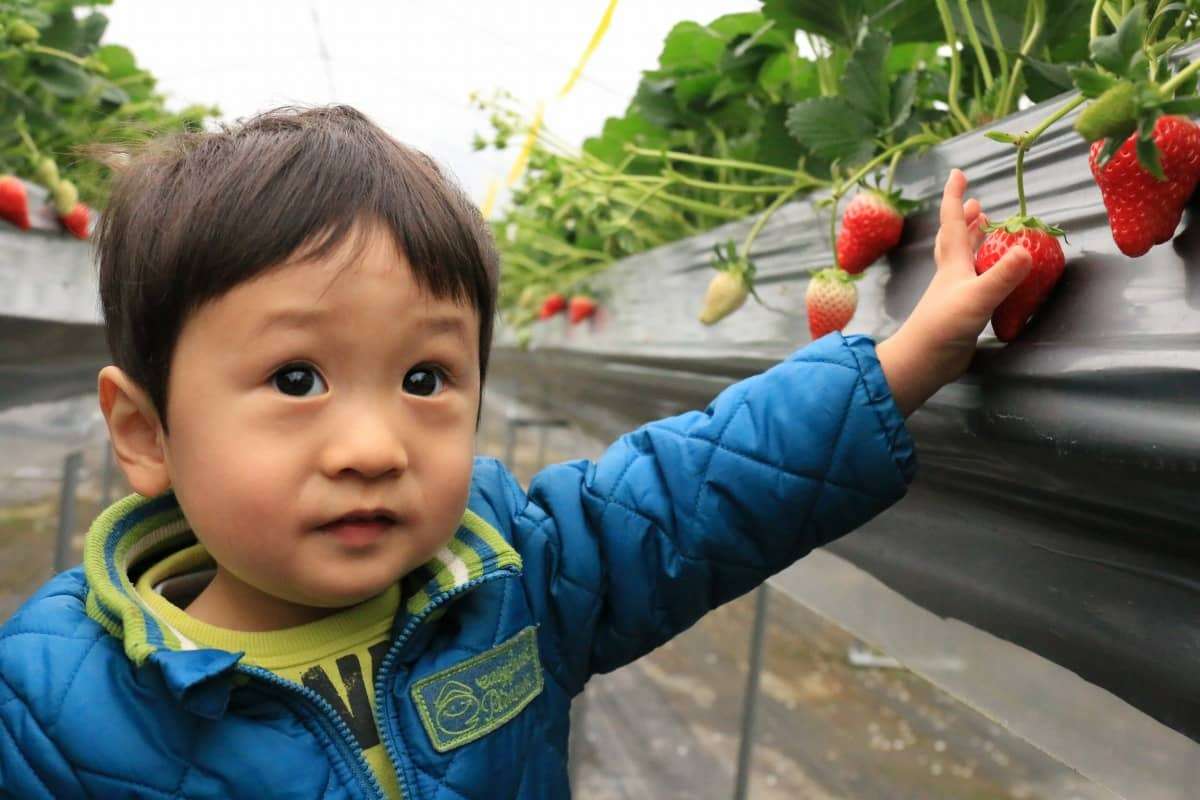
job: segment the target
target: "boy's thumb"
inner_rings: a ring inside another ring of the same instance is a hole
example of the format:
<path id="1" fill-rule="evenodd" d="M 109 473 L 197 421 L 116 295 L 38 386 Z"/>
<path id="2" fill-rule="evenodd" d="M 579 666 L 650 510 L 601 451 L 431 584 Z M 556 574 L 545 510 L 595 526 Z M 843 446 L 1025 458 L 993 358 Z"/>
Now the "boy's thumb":
<path id="1" fill-rule="evenodd" d="M 990 308 L 994 308 L 1006 299 L 1028 275 L 1032 266 L 1031 256 L 1023 247 L 1017 246 L 1007 251 L 995 264 L 978 278 L 978 286 Z"/>

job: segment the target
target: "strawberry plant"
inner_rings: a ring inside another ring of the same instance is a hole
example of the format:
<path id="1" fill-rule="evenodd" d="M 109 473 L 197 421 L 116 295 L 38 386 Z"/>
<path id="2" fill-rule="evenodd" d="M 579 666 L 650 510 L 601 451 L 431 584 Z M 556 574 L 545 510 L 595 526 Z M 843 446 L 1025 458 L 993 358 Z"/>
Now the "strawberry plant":
<path id="1" fill-rule="evenodd" d="M 53 190 L 60 180 L 69 180 L 83 202 L 102 207 L 106 196 L 107 173 L 97 162 L 74 157 L 74 148 L 88 143 L 136 141 L 163 131 L 198 128 L 216 109 L 194 105 L 177 112 L 168 111 L 151 74 L 139 68 L 131 51 L 116 44 L 101 44 L 108 18 L 94 7 L 100 3 L 68 0 L 0 0 L 0 121 L 0 174 L 9 173 L 39 182 Z M 83 230 L 83 213 L 72 204 L 63 212 L 64 203 L 57 209 L 75 231 Z M 38 166 L 45 157 L 58 160 L 53 182 L 38 178 Z"/>

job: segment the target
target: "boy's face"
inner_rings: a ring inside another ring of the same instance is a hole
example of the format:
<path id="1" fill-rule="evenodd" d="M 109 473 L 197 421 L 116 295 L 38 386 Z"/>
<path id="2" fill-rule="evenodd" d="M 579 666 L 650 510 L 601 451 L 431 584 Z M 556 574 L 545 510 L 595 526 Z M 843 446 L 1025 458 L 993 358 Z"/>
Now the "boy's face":
<path id="1" fill-rule="evenodd" d="M 344 607 L 375 595 L 436 554 L 454 534 L 468 499 L 479 394 L 479 320 L 474 308 L 432 298 L 420 290 L 405 259 L 382 232 L 370 231 L 363 251 L 350 263 L 353 236 L 328 258 L 289 264 L 236 288 L 195 312 L 183 327 L 170 370 L 168 416 L 171 432 L 163 444 L 172 486 L 193 530 L 221 567 L 216 580 L 237 586 L 239 596 L 309 607 Z M 389 509 L 398 520 L 378 533 L 334 534 L 321 527 L 350 511 L 377 508 Z"/>

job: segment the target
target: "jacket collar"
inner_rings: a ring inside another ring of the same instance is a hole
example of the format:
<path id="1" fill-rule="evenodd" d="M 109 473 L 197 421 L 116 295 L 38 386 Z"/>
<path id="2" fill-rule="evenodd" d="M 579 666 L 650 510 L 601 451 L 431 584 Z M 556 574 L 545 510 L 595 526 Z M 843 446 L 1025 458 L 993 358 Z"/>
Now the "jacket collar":
<path id="1" fill-rule="evenodd" d="M 87 580 L 86 613 L 122 642 L 127 656 L 138 667 L 149 661 L 158 664 L 171 692 L 192 710 L 204 716 L 220 717 L 229 693 L 208 685 L 210 677 L 231 676 L 242 654 L 198 648 L 156 619 L 139 598 L 133 584 L 140 572 L 170 553 L 195 543 L 195 538 L 172 490 L 151 499 L 134 493 L 113 504 L 98 516 L 87 533 L 84 550 L 84 569 Z M 403 577 L 404 601 L 399 617 L 424 619 L 448 595 L 462 592 L 498 573 L 519 573 L 523 567 L 520 556 L 498 531 L 477 514 L 467 509 L 454 536 L 433 559 Z"/>

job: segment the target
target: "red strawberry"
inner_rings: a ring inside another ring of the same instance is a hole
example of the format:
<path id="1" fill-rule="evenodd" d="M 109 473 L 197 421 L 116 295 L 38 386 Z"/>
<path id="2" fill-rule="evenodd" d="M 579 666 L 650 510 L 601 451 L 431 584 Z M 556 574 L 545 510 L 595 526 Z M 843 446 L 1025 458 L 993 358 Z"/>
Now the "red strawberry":
<path id="1" fill-rule="evenodd" d="M 842 329 L 852 318 L 856 310 L 857 302 L 857 290 L 850 275 L 838 268 L 832 268 L 819 271 L 813 275 L 807 289 L 805 298 L 811 337 L 815 340 L 833 331 Z"/>
<path id="2" fill-rule="evenodd" d="M 27 191 L 23 182 L 14 176 L 7 175 L 0 178 L 0 217 L 11 222 L 21 229 L 26 229 L 30 228 Z"/>
<path id="3" fill-rule="evenodd" d="M 897 245 L 902 235 L 904 218 L 893 197 L 877 190 L 865 189 L 858 192 L 845 209 L 836 245 L 838 264 L 848 273 L 857 274 Z"/>
<path id="4" fill-rule="evenodd" d="M 1163 116 L 1156 121 L 1153 137 L 1161 156 L 1161 165 L 1167 181 L 1160 181 L 1138 163 L 1136 152 L 1137 133 L 1130 135 L 1103 169 L 1096 163 L 1105 141 L 1099 140 L 1092 144 L 1089 161 L 1092 172 L 1101 191 L 1115 242 L 1122 253 L 1134 257 L 1144 254 L 1153 246 L 1171 240 L 1181 218 L 1183 209 L 1200 179 L 1200 128 L 1188 119 L 1178 116 Z"/>
<path id="5" fill-rule="evenodd" d="M 89 239 L 89 209 L 85 203 L 77 202 L 73 208 L 68 214 L 60 216 L 60 221 L 69 232 L 78 239 Z"/>
<path id="6" fill-rule="evenodd" d="M 570 299 L 569 304 L 568 316 L 571 324 L 577 324 L 590 317 L 596 312 L 597 305 L 593 298 L 586 295 L 575 295 Z"/>
<path id="7" fill-rule="evenodd" d="M 540 320 L 546 320 L 565 310 L 567 306 L 566 298 L 560 293 L 555 292 L 546 297 L 542 304 L 538 315 Z"/>
<path id="8" fill-rule="evenodd" d="M 977 274 L 982 274 L 992 267 L 1013 246 L 1020 245 L 1030 254 L 1032 263 L 1030 271 L 1024 280 L 993 312 L 992 325 L 997 338 L 1006 343 L 1016 338 L 1030 318 L 1044 302 L 1061 276 L 1065 265 L 1065 256 L 1058 238 L 1064 233 L 1059 229 L 1048 226 L 1035 218 L 1015 216 L 997 226 L 993 226 L 975 256 L 975 269 Z"/>

